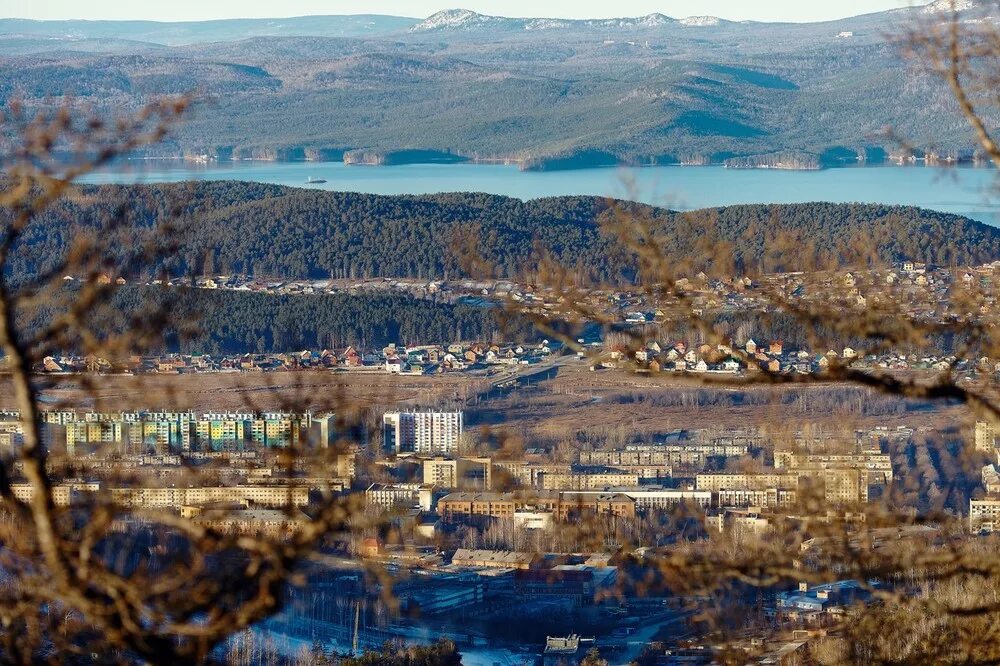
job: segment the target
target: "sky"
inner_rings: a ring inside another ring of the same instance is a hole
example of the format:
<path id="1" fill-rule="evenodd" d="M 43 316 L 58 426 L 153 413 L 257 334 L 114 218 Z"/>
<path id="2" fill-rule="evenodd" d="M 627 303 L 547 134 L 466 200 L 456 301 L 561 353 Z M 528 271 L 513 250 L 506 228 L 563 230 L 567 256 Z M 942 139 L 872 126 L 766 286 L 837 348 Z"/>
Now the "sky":
<path id="1" fill-rule="evenodd" d="M 423 18 L 441 9 L 461 7 L 487 14 L 524 17 L 599 18 L 643 15 L 658 12 L 671 16 L 712 15 L 734 20 L 785 21 L 810 21 L 827 20 L 923 3 L 927 0 L 739 0 L 618 0 L 609 3 L 589 0 L 285 0 L 280 3 L 256 0 L 172 0 L 168 2 L 133 0 L 0 0 L 0 17 L 43 19 L 142 19 L 166 21 L 202 20 L 224 18 L 265 18 L 320 14 L 389 14 Z"/>

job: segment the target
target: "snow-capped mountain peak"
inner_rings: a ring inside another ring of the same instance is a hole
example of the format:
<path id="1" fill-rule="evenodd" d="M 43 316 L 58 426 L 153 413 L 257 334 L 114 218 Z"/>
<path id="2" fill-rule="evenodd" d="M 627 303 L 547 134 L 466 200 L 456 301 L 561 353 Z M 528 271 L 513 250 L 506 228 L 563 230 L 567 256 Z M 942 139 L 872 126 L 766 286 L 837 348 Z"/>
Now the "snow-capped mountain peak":
<path id="1" fill-rule="evenodd" d="M 673 22 L 673 19 L 659 13 L 653 13 L 646 16 L 640 17 L 635 20 L 635 25 L 643 27 L 658 27 Z"/>
<path id="2" fill-rule="evenodd" d="M 467 9 L 449 9 L 437 12 L 426 19 L 410 28 L 411 32 L 427 31 L 445 28 L 458 28 L 484 25 L 501 19 L 480 14 Z"/>
<path id="3" fill-rule="evenodd" d="M 708 27 L 720 25 L 721 19 L 714 16 L 691 16 L 685 18 L 679 19 L 679 23 L 686 26 L 701 27 Z"/>
<path id="4" fill-rule="evenodd" d="M 922 8 L 922 12 L 927 14 L 934 13 L 938 13 L 955 11 L 962 12 L 973 8 L 977 5 L 976 0 L 936 0 Z"/>
<path id="5" fill-rule="evenodd" d="M 569 21 L 557 19 L 549 19 L 541 18 L 539 19 L 533 19 L 527 22 L 525 26 L 525 30 L 542 30 L 564 28 L 572 25 Z"/>

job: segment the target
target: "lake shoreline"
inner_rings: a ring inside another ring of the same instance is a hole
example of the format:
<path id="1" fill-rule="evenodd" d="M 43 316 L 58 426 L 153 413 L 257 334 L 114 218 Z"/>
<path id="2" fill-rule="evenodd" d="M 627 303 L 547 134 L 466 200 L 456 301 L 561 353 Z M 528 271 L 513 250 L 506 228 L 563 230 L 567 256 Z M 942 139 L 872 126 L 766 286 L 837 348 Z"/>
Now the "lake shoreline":
<path id="1" fill-rule="evenodd" d="M 452 192 L 472 192 L 513 197 L 522 200 L 581 195 L 630 200 L 678 210 L 688 210 L 741 204 L 826 202 L 841 203 L 865 203 L 912 206 L 962 215 L 1000 227 L 1000 191 L 995 170 L 962 165 L 935 168 L 921 163 L 904 167 L 889 164 L 806 170 L 724 168 L 720 165 L 607 168 L 525 172 L 510 164 L 419 164 L 358 168 L 340 162 L 247 160 L 224 163 L 194 164 L 180 160 L 139 160 L 130 161 L 79 179 L 86 184 L 143 183 L 224 180 L 246 181 L 320 190 L 391 195 L 421 195 Z"/>
<path id="2" fill-rule="evenodd" d="M 468 158 L 456 155 L 434 159 L 417 159 L 369 156 L 349 156 L 348 150 L 342 159 L 278 158 L 257 158 L 253 157 L 220 159 L 203 156 L 134 156 L 125 161 L 145 163 L 151 162 L 184 164 L 199 167 L 247 164 L 313 164 L 320 165 L 341 164 L 352 167 L 378 167 L 456 165 L 479 166 L 513 166 L 524 172 L 582 171 L 597 169 L 649 169 L 667 167 L 719 167 L 736 170 L 781 171 L 822 171 L 835 169 L 884 168 L 888 167 L 903 168 L 925 167 L 934 168 L 967 168 L 994 170 L 995 166 L 989 160 L 931 160 L 920 158 L 905 160 L 889 159 L 877 161 L 860 160 L 854 163 L 799 165 L 744 163 L 740 160 L 710 161 L 621 161 L 610 163 L 578 163 L 560 158 Z"/>

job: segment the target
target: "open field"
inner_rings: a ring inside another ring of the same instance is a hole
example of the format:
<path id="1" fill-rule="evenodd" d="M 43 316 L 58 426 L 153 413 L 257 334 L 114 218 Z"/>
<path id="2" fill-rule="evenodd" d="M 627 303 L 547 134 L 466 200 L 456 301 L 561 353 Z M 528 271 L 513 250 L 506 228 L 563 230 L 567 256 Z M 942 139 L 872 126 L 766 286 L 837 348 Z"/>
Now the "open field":
<path id="1" fill-rule="evenodd" d="M 787 387 L 714 387 L 691 385 L 668 375 L 646 376 L 614 370 L 590 371 L 585 363 L 563 358 L 554 378 L 519 387 L 502 396 L 483 397 L 488 384 L 484 377 L 465 374 L 415 376 L 317 371 L 259 374 L 253 373 L 127 376 L 64 376 L 46 379 L 56 383 L 42 393 L 46 407 L 115 411 L 135 409 L 193 409 L 199 411 L 250 409 L 345 410 L 344 405 L 373 412 L 391 408 L 428 407 L 465 408 L 468 429 L 494 428 L 516 435 L 528 446 L 557 444 L 588 433 L 619 441 L 635 436 L 647 438 L 672 430 L 763 426 L 770 432 L 793 432 L 810 422 L 832 430 L 904 425 L 940 427 L 961 424 L 967 416 L 964 407 L 949 404 L 908 402 L 850 387 L 822 384 Z M 15 407 L 9 385 L 0 381 L 0 410 Z"/>
<path id="2" fill-rule="evenodd" d="M 63 376 L 44 379 L 55 384 L 43 390 L 42 400 L 46 408 L 93 409 L 103 411 L 142 409 L 193 409 L 199 411 L 249 409 L 267 410 L 271 409 L 324 410 L 346 402 L 357 407 L 377 409 L 398 405 L 430 406 L 462 400 L 468 391 L 475 391 L 476 381 L 458 376 L 413 377 L 368 373 L 340 373 L 324 371 L 306 371 L 281 373 L 236 373 L 228 374 Z M 13 395 L 8 380 L 0 379 L 0 409 L 14 409 Z"/>
<path id="3" fill-rule="evenodd" d="M 832 432 L 879 426 L 938 427 L 960 425 L 967 417 L 967 410 L 959 405 L 906 401 L 854 387 L 824 383 L 795 386 L 708 387 L 682 382 L 667 375 L 646 376 L 611 370 L 591 372 L 580 365 L 564 365 L 555 379 L 521 390 L 502 399 L 485 402 L 473 408 L 469 424 L 504 429 L 524 439 L 527 445 L 553 444 L 572 439 L 580 432 L 598 433 L 620 442 L 626 437 L 648 437 L 678 429 L 704 429 L 758 426 L 772 433 L 793 433 L 806 424 L 816 424 Z"/>

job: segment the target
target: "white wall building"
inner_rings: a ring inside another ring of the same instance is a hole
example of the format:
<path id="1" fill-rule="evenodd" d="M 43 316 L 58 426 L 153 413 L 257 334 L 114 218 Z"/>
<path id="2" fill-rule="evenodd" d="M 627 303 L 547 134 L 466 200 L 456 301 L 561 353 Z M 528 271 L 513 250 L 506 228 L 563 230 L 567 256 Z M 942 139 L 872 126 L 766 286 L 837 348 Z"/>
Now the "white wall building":
<path id="1" fill-rule="evenodd" d="M 400 453 L 447 454 L 459 451 L 463 430 L 463 412 L 391 412 L 384 414 L 383 421 L 385 449 Z"/>

